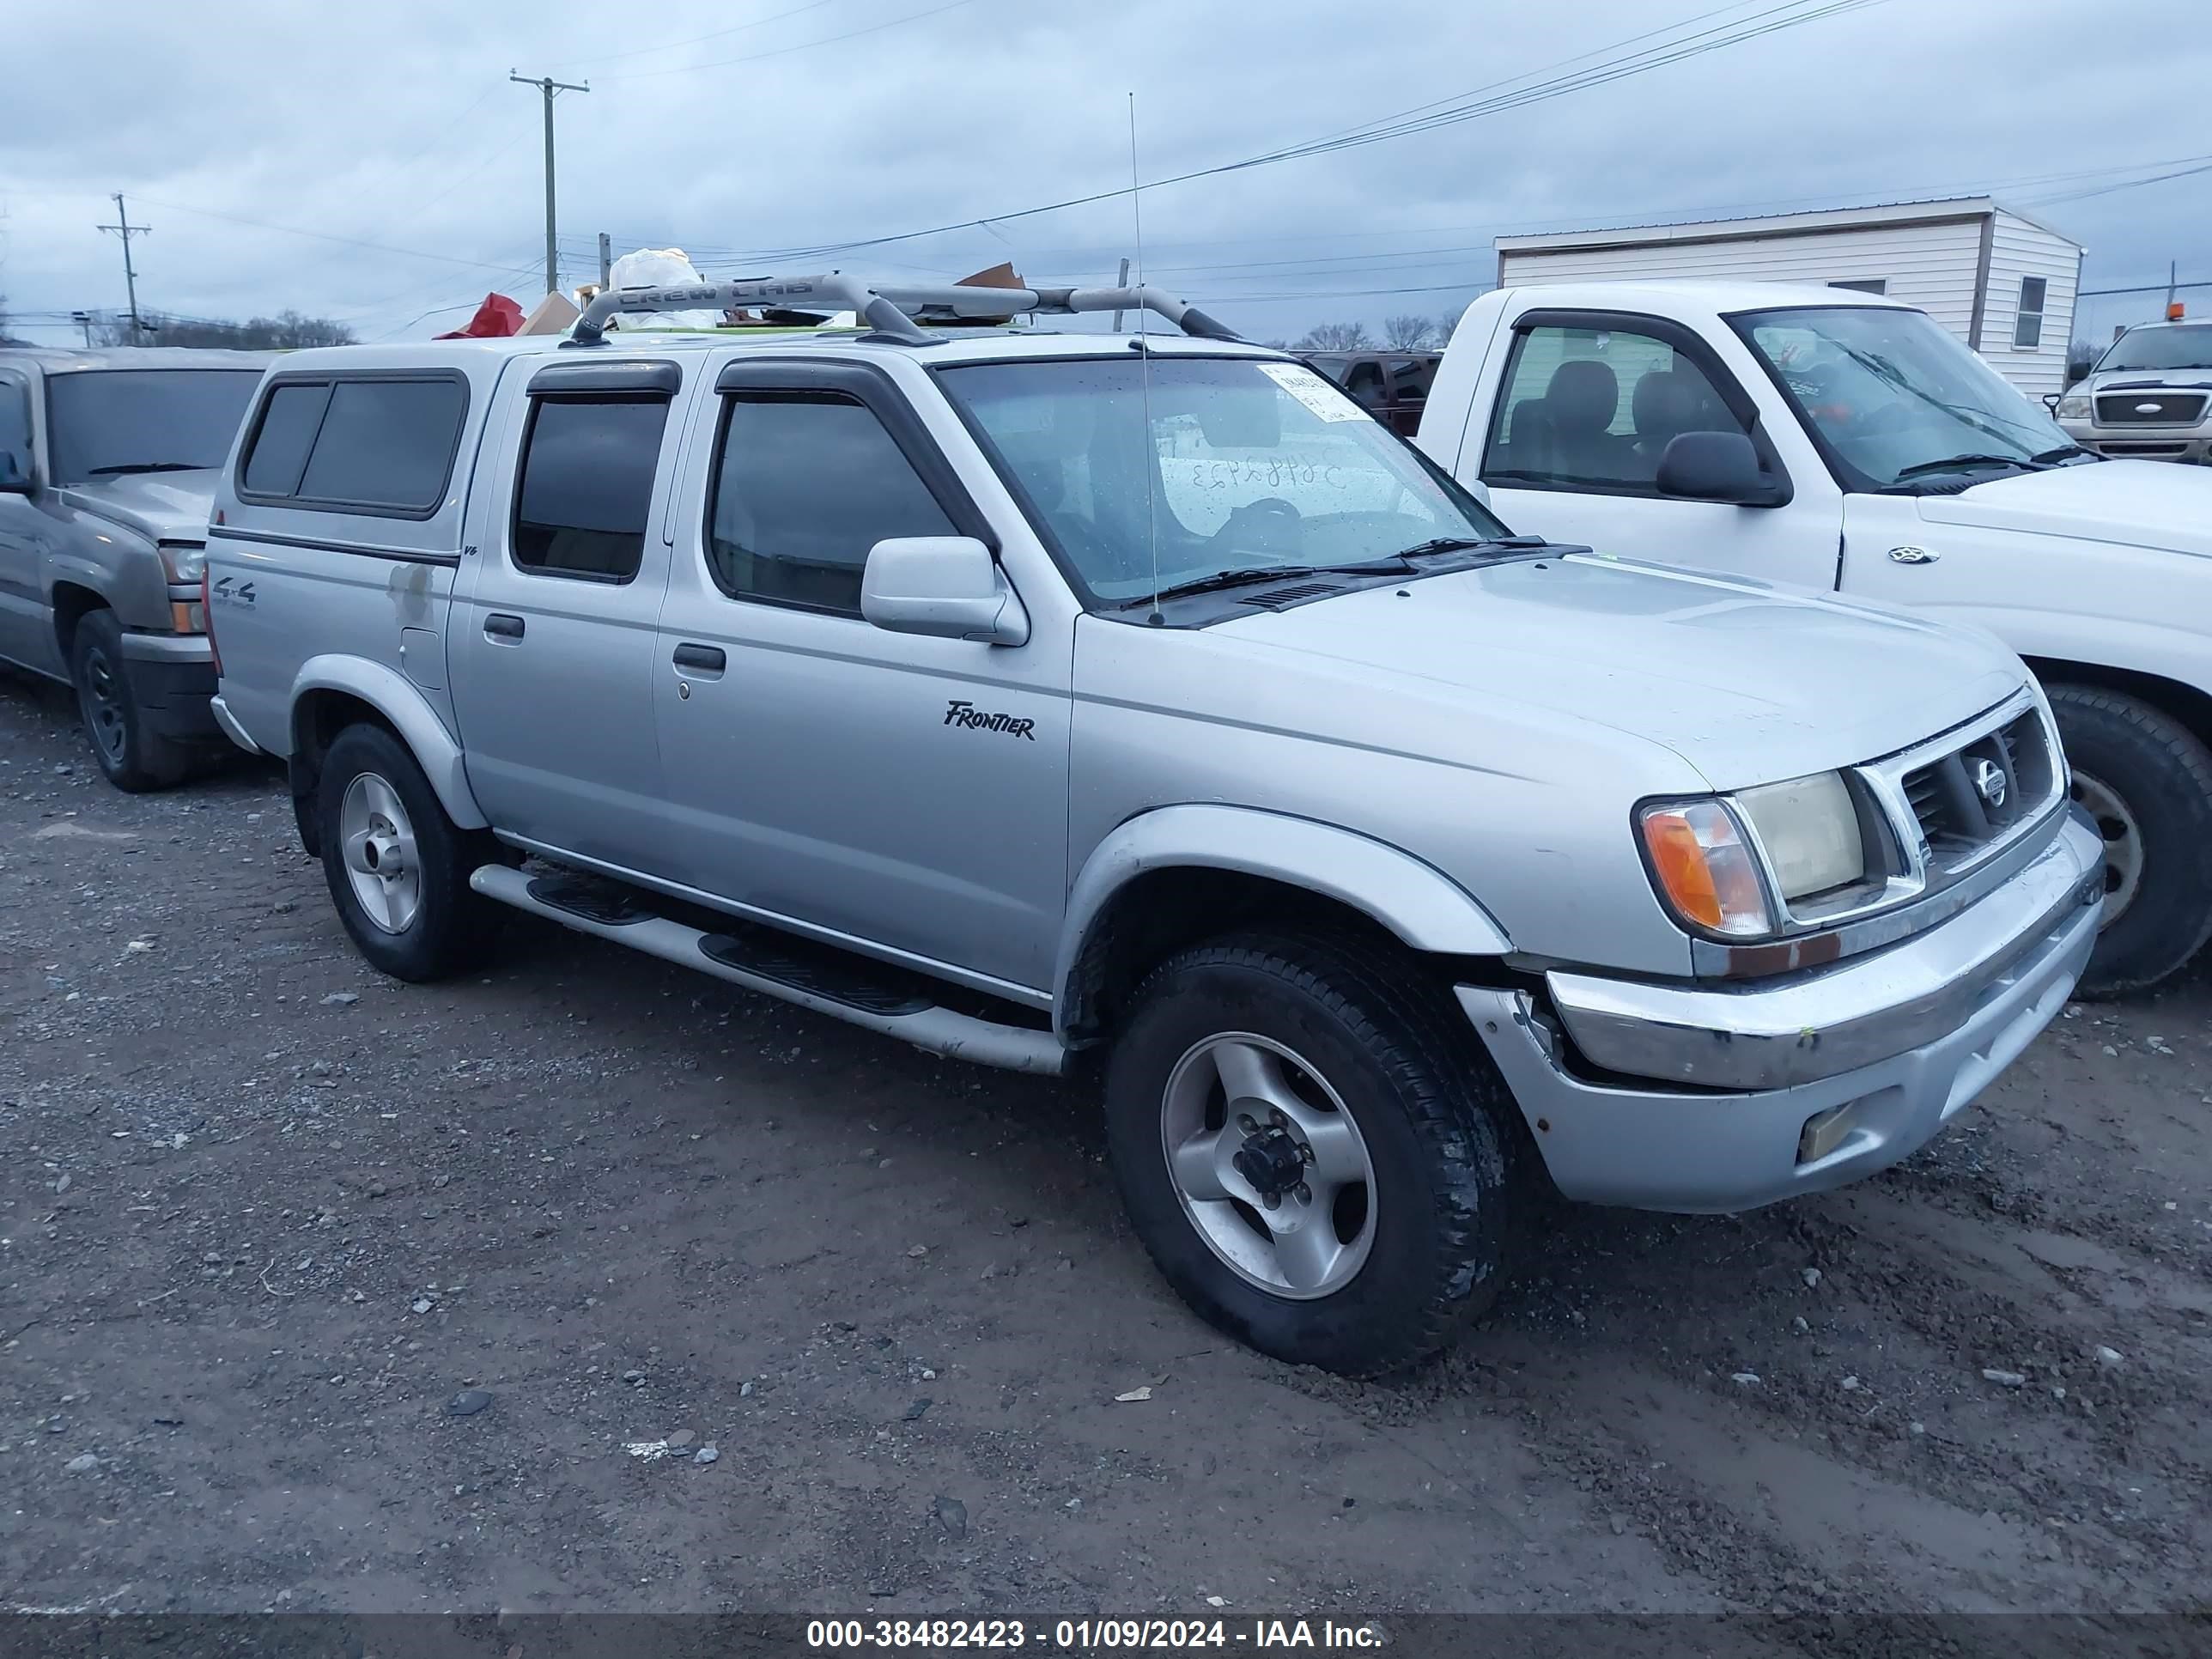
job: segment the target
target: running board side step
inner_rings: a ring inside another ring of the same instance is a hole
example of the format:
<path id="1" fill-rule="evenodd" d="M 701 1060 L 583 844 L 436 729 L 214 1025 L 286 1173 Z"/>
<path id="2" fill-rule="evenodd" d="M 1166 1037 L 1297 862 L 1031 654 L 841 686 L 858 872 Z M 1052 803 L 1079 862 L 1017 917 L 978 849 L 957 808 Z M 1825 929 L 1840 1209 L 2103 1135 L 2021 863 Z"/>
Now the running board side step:
<path id="1" fill-rule="evenodd" d="M 622 919 L 604 921 L 533 893 L 533 877 L 504 865 L 489 864 L 474 870 L 469 880 L 471 890 L 489 899 L 562 925 L 720 978 L 760 994 L 774 997 L 951 1058 L 1021 1072 L 1057 1076 L 1066 1070 L 1067 1052 L 1050 1032 L 988 1021 L 939 1006 L 903 1001 L 868 1007 L 761 971 L 774 957 L 756 957 L 752 966 L 741 966 L 729 940 L 661 916 L 629 913 Z"/>

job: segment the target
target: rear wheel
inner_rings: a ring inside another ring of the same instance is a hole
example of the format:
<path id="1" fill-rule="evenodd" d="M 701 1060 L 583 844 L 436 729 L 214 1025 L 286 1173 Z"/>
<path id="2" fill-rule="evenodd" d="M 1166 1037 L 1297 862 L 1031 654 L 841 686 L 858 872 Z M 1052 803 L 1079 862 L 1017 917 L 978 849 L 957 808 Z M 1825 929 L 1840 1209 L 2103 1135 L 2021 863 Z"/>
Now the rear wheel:
<path id="1" fill-rule="evenodd" d="M 363 724 L 348 727 L 332 742 L 321 766 L 317 796 L 318 841 L 328 887 L 343 922 L 362 954 L 378 969 L 402 980 L 422 981 L 444 977 L 481 959 L 496 931 L 497 910 L 468 886 L 470 872 L 496 855 L 489 836 L 462 830 L 447 817 L 412 755 L 394 734 L 382 726 Z"/>
<path id="2" fill-rule="evenodd" d="M 1209 1322 L 1275 1358 L 1355 1375 L 1387 1373 L 1425 1358 L 1492 1301 L 1502 1278 L 1509 1195 L 1510 1097 L 1445 1001 L 1385 954 L 1353 943 L 1255 937 L 1194 947 L 1150 975 L 1108 1066 L 1109 1152 L 1137 1231 L 1169 1282 Z"/>
<path id="3" fill-rule="evenodd" d="M 112 611 L 101 608 L 87 613 L 78 623 L 70 646 L 71 678 L 87 733 L 103 775 L 118 788 L 134 793 L 167 787 L 182 780 L 190 768 L 191 756 L 184 748 L 152 732 L 137 700 L 123 648 L 123 631 Z"/>
<path id="4" fill-rule="evenodd" d="M 2085 996 L 2117 995 L 2154 984 L 2184 966 L 2212 935 L 2212 754 L 2187 728 L 2153 704 L 2092 687 L 2057 685 L 2048 691 L 2073 775 L 2073 799 L 2095 823 L 2106 846 L 2106 898 L 2100 936 L 2081 984 Z"/>

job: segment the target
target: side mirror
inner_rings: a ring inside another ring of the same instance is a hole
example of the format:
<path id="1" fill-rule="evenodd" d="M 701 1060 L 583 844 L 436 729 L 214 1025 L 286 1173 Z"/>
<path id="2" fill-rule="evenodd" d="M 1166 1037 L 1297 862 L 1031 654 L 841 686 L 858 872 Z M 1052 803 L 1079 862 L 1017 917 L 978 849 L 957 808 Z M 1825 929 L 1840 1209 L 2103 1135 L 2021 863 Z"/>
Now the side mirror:
<path id="1" fill-rule="evenodd" d="M 862 574 L 861 611 L 867 622 L 888 631 L 1018 647 L 1027 641 L 1030 630 L 1026 612 L 991 552 L 981 541 L 965 536 L 887 538 L 872 547 Z"/>
<path id="2" fill-rule="evenodd" d="M 0 447 L 0 492 L 27 495 L 33 493 L 35 486 L 30 459 L 27 454 Z"/>
<path id="3" fill-rule="evenodd" d="M 1748 435 L 1735 431 L 1703 431 L 1680 434 L 1668 441 L 1659 462 L 1655 483 L 1662 495 L 1680 498 L 1746 506 L 1775 504 L 1776 490 L 1762 473 L 1757 451 Z"/>

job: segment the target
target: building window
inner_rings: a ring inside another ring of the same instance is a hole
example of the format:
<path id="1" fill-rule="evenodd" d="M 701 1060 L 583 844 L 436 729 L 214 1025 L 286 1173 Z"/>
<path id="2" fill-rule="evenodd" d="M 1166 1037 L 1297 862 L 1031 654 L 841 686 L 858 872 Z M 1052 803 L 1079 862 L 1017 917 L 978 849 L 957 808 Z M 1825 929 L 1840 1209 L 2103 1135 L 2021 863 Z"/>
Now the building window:
<path id="1" fill-rule="evenodd" d="M 2041 277 L 2024 277 L 2021 282 L 2019 307 L 2013 342 L 2014 347 L 2020 349 L 2039 349 L 2048 281 Z"/>
<path id="2" fill-rule="evenodd" d="M 1880 295 L 1886 295 L 1886 278 L 1835 280 L 1827 284 L 1830 288 Z"/>

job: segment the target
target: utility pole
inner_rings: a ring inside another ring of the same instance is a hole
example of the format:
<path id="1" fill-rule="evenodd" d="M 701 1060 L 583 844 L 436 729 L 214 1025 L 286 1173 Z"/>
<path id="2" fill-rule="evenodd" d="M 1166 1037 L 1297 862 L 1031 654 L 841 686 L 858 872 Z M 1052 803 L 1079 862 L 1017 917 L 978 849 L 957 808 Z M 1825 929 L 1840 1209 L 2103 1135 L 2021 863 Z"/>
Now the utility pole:
<path id="1" fill-rule="evenodd" d="M 611 255 L 610 234 L 603 231 L 598 236 L 599 264 L 599 281 L 600 291 L 605 292 L 611 284 Z"/>
<path id="2" fill-rule="evenodd" d="M 80 325 L 83 331 L 84 344 L 88 349 L 92 344 L 91 332 L 93 323 L 93 316 L 88 311 L 78 310 L 71 313 L 71 321 Z"/>
<path id="3" fill-rule="evenodd" d="M 150 234 L 150 228 L 129 226 L 124 195 L 118 191 L 112 197 L 118 205 L 118 224 L 98 226 L 101 230 L 118 234 L 123 245 L 131 323 L 131 342 L 134 346 L 141 343 L 142 325 L 135 294 L 135 274 L 131 247 L 132 235 Z"/>
<path id="4" fill-rule="evenodd" d="M 522 76 L 511 70 L 510 81 L 540 89 L 544 101 L 544 181 L 545 186 L 545 279 L 547 294 L 560 292 L 556 225 L 555 145 L 553 102 L 559 91 L 589 92 L 588 83 L 574 84 L 556 82 L 549 76 L 535 79 Z"/>
<path id="5" fill-rule="evenodd" d="M 2169 277 L 2166 297 L 2165 320 L 2173 320 L 2178 283 L 2178 261 L 2170 261 Z"/>

